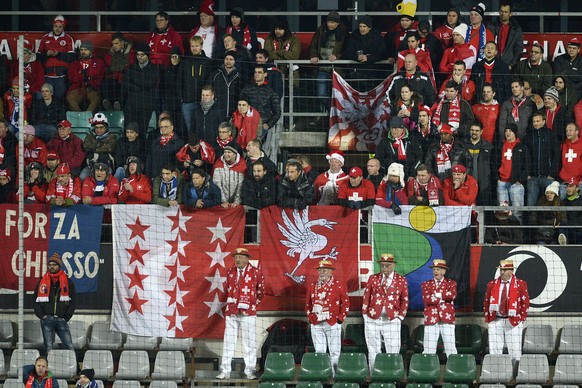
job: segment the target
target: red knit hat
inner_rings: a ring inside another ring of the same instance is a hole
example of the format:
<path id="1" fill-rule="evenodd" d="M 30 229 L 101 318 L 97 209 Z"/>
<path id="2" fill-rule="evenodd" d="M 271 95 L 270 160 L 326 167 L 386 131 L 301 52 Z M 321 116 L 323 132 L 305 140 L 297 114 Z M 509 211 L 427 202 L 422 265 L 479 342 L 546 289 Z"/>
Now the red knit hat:
<path id="1" fill-rule="evenodd" d="M 198 13 L 205 13 L 212 16 L 215 16 L 214 10 L 215 4 L 213 0 L 204 0 L 201 5 Z"/>

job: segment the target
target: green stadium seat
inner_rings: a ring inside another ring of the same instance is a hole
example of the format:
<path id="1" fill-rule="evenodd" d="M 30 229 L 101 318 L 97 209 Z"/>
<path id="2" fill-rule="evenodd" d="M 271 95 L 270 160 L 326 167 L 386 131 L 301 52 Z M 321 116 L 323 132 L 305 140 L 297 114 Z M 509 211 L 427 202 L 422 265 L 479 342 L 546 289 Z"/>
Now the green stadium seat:
<path id="1" fill-rule="evenodd" d="M 109 125 L 110 130 L 113 128 L 119 128 L 122 132 L 125 128 L 124 111 L 104 111 L 103 114 L 107 117 Z"/>
<path id="2" fill-rule="evenodd" d="M 358 383 L 334 383 L 332 387 L 333 388 L 358 388 L 360 387 Z"/>
<path id="3" fill-rule="evenodd" d="M 412 383 L 435 383 L 439 380 L 440 370 L 439 356 L 436 354 L 413 354 L 409 366 L 408 381 Z"/>
<path id="4" fill-rule="evenodd" d="M 262 382 L 259 384 L 259 388 L 286 388 L 286 384 L 281 382 Z"/>
<path id="5" fill-rule="evenodd" d="M 296 384 L 296 388 L 323 388 L 323 385 L 319 382 L 313 382 L 301 381 Z"/>
<path id="6" fill-rule="evenodd" d="M 405 372 L 403 358 L 401 354 L 394 354 L 381 353 L 377 354 L 371 374 L 371 382 L 388 383 L 398 383 L 403 379 Z"/>
<path id="7" fill-rule="evenodd" d="M 408 383 L 410 384 L 406 384 L 405 388 L 432 388 L 432 386 L 431 384 L 423 383 Z"/>
<path id="8" fill-rule="evenodd" d="M 302 359 L 301 366 L 301 370 L 298 379 L 300 381 L 323 382 L 328 382 L 332 376 L 332 368 L 329 354 L 325 353 L 305 353 Z"/>
<path id="9" fill-rule="evenodd" d="M 396 388 L 396 385 L 392 383 L 371 383 L 369 386 L 369 388 Z"/>
<path id="10" fill-rule="evenodd" d="M 341 351 L 347 353 L 367 353 L 367 347 L 365 339 L 364 328 L 364 324 L 348 324 L 346 327 L 344 338 L 342 342 L 342 347 Z"/>
<path id="11" fill-rule="evenodd" d="M 450 354 L 448 357 L 445 369 L 444 381 L 451 383 L 465 383 L 469 384 L 475 381 L 477 374 L 477 369 L 475 357 L 471 354 Z"/>
<path id="12" fill-rule="evenodd" d="M 365 353 L 341 353 L 338 364 L 334 381 L 338 382 L 363 383 L 368 375 L 368 365 Z"/>
<path id="13" fill-rule="evenodd" d="M 458 384 L 448 383 L 444 383 L 442 386 L 442 388 L 469 388 L 469 385 L 467 384 Z"/>
<path id="14" fill-rule="evenodd" d="M 481 327 L 476 324 L 461 324 L 455 326 L 456 347 L 459 354 L 471 354 L 476 355 L 480 353 L 483 345 Z"/>
<path id="15" fill-rule="evenodd" d="M 84 140 L 89 132 L 91 131 L 91 128 L 77 127 L 72 127 L 72 133 L 76 136 L 80 138 L 82 140 Z"/>
<path id="16" fill-rule="evenodd" d="M 73 111 L 67 111 L 66 116 L 67 120 L 71 123 L 72 127 L 91 128 L 91 125 L 89 121 L 93 116 L 93 113 L 90 111 L 77 112 Z"/>
<path id="17" fill-rule="evenodd" d="M 262 381 L 289 381 L 293 380 L 295 373 L 295 365 L 294 358 L 292 353 L 283 353 L 269 352 L 265 363 L 264 372 L 261 378 Z"/>

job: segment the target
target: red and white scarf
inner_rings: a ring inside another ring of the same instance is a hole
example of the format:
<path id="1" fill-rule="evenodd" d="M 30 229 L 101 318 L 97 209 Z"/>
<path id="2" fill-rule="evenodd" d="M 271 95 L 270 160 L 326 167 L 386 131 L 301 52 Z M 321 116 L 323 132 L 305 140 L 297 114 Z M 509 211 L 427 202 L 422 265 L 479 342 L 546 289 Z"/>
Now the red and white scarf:
<path id="1" fill-rule="evenodd" d="M 46 373 L 44 376 L 37 376 L 35 372 L 33 371 L 29 376 L 25 385 L 25 388 L 32 388 L 34 383 L 35 379 L 38 379 L 39 383 L 46 379 L 45 383 L 44 384 L 44 388 L 52 388 L 53 386 L 53 377 L 52 372 L 48 371 Z"/>
<path id="2" fill-rule="evenodd" d="M 59 270 L 56 274 L 52 274 L 47 271 L 41 280 L 38 287 L 38 296 L 36 299 L 36 303 L 49 302 L 49 298 L 51 286 L 52 282 L 53 283 L 59 282 L 60 294 L 59 301 L 63 302 L 67 302 L 71 300 L 69 293 L 68 277 L 63 270 Z"/>
<path id="3" fill-rule="evenodd" d="M 232 140 L 232 136 L 230 136 L 225 140 L 221 140 L 218 136 L 216 139 L 217 142 L 220 147 L 224 149 Z"/>
<path id="4" fill-rule="evenodd" d="M 449 169 L 451 168 L 451 162 L 449 154 L 451 150 L 453 145 L 454 139 L 449 143 L 443 143 L 441 140 L 439 150 L 437 153 L 437 170 L 439 174 L 443 174 Z"/>
<path id="5" fill-rule="evenodd" d="M 520 107 L 525 103 L 526 99 L 525 97 L 518 103 L 515 98 L 516 97 L 512 97 L 511 101 L 513 105 L 513 107 L 511 113 L 512 117 L 515 122 L 519 122 L 519 107 Z"/>
<path id="6" fill-rule="evenodd" d="M 160 139 L 160 143 L 162 147 L 166 146 L 166 145 L 169 141 L 173 139 L 174 135 L 174 133 L 170 134 L 172 135 L 166 136 L 161 136 Z"/>
<path id="7" fill-rule="evenodd" d="M 55 196 L 61 196 L 64 198 L 68 198 L 73 196 L 74 190 L 74 179 L 70 177 L 69 176 L 69 181 L 67 185 L 62 185 L 57 182 L 55 189 L 57 195 Z"/>
<path id="8" fill-rule="evenodd" d="M 403 139 L 406 135 L 406 131 L 405 130 L 399 138 L 395 138 L 393 144 L 393 148 L 397 150 L 398 158 L 398 160 L 406 160 L 406 146 L 403 141 Z"/>
<path id="9" fill-rule="evenodd" d="M 273 44 L 274 50 L 279 50 L 281 45 L 281 43 L 279 40 L 275 39 L 274 41 L 273 39 Z M 289 41 L 282 45 L 284 47 L 282 47 L 284 51 L 289 51 L 290 47 L 290 41 Z"/>
<path id="10" fill-rule="evenodd" d="M 458 128 L 460 124 L 460 118 L 461 114 L 460 109 L 460 97 L 457 95 L 454 100 L 450 101 L 449 106 L 448 120 L 448 124 L 455 128 Z M 432 122 L 438 127 L 441 123 L 441 115 L 443 106 L 445 101 L 448 101 L 443 97 L 439 102 L 434 113 Z"/>
<path id="11" fill-rule="evenodd" d="M 429 201 L 429 205 L 439 205 L 439 196 L 438 192 L 439 188 L 439 184 L 437 183 L 437 179 L 433 176 L 431 176 L 428 183 L 424 185 L 420 184 L 415 178 L 413 181 L 414 196 L 421 196 L 421 190 L 426 189 L 427 195 Z"/>
<path id="12" fill-rule="evenodd" d="M 226 28 L 226 33 L 228 34 L 232 34 L 233 30 L 239 32 L 242 28 L 243 36 L 243 41 L 241 42 L 237 42 L 242 46 L 250 50 L 252 47 L 251 37 L 250 32 L 248 25 L 245 25 L 244 29 L 239 26 L 230 26 Z"/>
<path id="13" fill-rule="evenodd" d="M 508 299 L 508 316 L 512 317 L 517 315 L 517 303 L 519 295 L 516 276 L 512 276 L 508 283 L 509 288 Z M 490 306 L 497 306 L 496 311 L 499 311 L 499 305 L 500 287 L 502 287 L 502 283 L 501 276 L 495 280 L 495 282 L 491 291 Z"/>
<path id="14" fill-rule="evenodd" d="M 556 109 L 553 111 L 549 110 L 551 109 L 546 109 L 546 117 L 547 115 L 546 124 L 547 128 L 552 129 L 554 129 L 554 121 L 560 110 L 560 105 L 557 105 Z"/>

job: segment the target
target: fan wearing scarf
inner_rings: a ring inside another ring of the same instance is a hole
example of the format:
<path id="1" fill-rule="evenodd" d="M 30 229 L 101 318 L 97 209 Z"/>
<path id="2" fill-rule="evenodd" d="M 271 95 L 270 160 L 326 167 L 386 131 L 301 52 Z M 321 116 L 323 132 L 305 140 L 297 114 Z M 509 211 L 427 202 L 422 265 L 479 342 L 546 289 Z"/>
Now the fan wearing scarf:
<path id="1" fill-rule="evenodd" d="M 59 388 L 58 381 L 48 369 L 48 359 L 44 356 L 40 356 L 35 361 L 34 365 L 27 365 L 23 366 L 23 382 L 26 388 Z"/>
<path id="2" fill-rule="evenodd" d="M 73 282 L 70 282 L 65 272 L 61 269 L 62 265 L 62 261 L 59 254 L 55 253 L 48 259 L 48 270 L 41 279 L 35 290 L 35 302 L 33 306 L 35 314 L 41 321 L 41 327 L 44 340 L 44 349 L 46 355 L 52 349 L 56 333 L 61 340 L 63 348 L 67 349 L 74 350 L 70 330 L 67 322 L 72 318 L 75 308 L 76 294 Z"/>
<path id="3" fill-rule="evenodd" d="M 484 52 L 486 43 L 490 41 L 494 41 L 495 39 L 492 32 L 483 24 L 483 18 L 486 7 L 482 2 L 474 6 L 473 6 L 470 12 L 470 24 L 466 32 L 465 41 L 475 48 L 477 53 L 476 60 L 482 60 L 485 56 Z"/>
<path id="4" fill-rule="evenodd" d="M 490 354 L 502 354 L 505 344 L 514 365 L 520 360 L 521 354 L 523 323 L 527 317 L 530 301 L 526 282 L 515 277 L 513 260 L 501 260 L 498 268 L 501 275 L 488 283 L 484 303 L 484 314 L 485 320 L 488 324 L 488 338 L 490 350 Z"/>
<path id="5" fill-rule="evenodd" d="M 388 168 L 387 174 L 383 179 L 378 188 L 376 195 L 376 204 L 380 206 L 392 209 L 395 215 L 400 215 L 402 211 L 399 205 L 408 205 L 408 200 L 405 189 L 404 172 L 404 168 L 402 164 L 394 162 Z"/>
<path id="6" fill-rule="evenodd" d="M 95 374 L 95 370 L 92 368 L 87 368 L 89 369 L 84 369 L 80 371 L 79 375 L 79 379 L 75 386 L 75 388 L 98 388 L 99 386 L 95 379 L 94 380 Z"/>

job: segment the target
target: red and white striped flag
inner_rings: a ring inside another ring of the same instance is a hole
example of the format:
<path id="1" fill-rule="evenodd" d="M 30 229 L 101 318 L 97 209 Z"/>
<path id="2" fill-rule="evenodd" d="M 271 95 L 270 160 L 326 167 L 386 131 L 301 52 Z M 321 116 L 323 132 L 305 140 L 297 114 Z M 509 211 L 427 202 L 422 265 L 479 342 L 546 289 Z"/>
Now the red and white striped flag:
<path id="1" fill-rule="evenodd" d="M 112 313 L 112 330 L 135 335 L 146 336 L 208 338 L 222 338 L 224 327 L 223 305 L 226 300 L 226 272 L 234 263 L 230 253 L 243 244 L 245 218 L 243 206 L 232 209 L 216 208 L 189 211 L 181 207 L 166 208 L 155 205 L 113 205 L 112 209 L 114 272 L 114 291 Z"/>
<path id="2" fill-rule="evenodd" d="M 330 128 L 328 138 L 328 147 L 333 150 L 339 149 L 344 150 L 365 151 L 374 152 L 382 137 L 386 134 L 390 118 L 390 108 L 385 95 L 393 76 L 388 77 L 373 89 L 367 92 L 360 92 L 351 87 L 338 73 L 334 71 L 332 82 L 332 94 L 329 124 Z"/>

